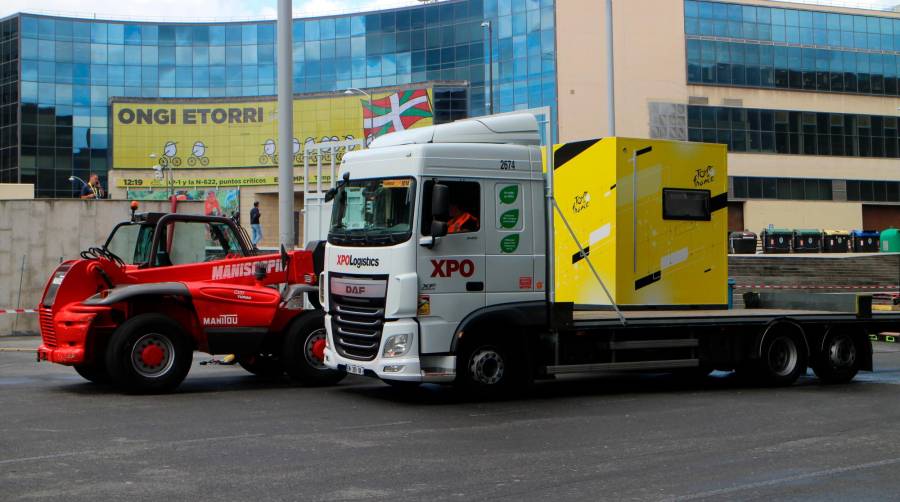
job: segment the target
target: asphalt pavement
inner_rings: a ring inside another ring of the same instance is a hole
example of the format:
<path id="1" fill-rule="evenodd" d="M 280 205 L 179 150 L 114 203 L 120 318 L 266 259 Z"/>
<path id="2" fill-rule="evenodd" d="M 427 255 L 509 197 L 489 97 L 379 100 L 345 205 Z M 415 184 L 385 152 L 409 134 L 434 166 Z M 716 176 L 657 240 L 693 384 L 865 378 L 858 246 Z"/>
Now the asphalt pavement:
<path id="1" fill-rule="evenodd" d="M 367 378 L 353 377 L 333 388 L 304 388 L 255 378 L 237 367 L 195 364 L 178 393 L 161 396 L 129 396 L 85 382 L 70 368 L 34 361 L 34 337 L 0 337 L 0 500 L 486 500 L 896 500 L 900 483 L 900 344 L 876 343 L 876 373 L 862 373 L 853 384 L 825 387 L 809 376 L 788 389 L 753 388 L 722 372 L 697 385 L 665 375 L 612 375 L 538 383 L 527 396 L 501 401 L 476 401 L 445 387 L 429 386 L 408 393 Z"/>

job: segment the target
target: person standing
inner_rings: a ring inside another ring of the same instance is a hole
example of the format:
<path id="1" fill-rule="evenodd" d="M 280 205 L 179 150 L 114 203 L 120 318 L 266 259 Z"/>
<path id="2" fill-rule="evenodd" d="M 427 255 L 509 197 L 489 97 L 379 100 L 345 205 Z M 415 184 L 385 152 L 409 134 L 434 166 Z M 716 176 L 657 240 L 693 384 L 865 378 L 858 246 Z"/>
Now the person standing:
<path id="1" fill-rule="evenodd" d="M 80 198 L 84 200 L 92 200 L 105 198 L 105 192 L 99 180 L 99 176 L 95 173 L 90 173 L 89 182 L 82 187 Z"/>
<path id="2" fill-rule="evenodd" d="M 259 202 L 255 201 L 250 212 L 250 220 L 252 232 L 252 244 L 254 248 L 257 248 L 258 243 L 262 240 L 262 231 L 260 221 L 261 214 L 259 208 Z"/>

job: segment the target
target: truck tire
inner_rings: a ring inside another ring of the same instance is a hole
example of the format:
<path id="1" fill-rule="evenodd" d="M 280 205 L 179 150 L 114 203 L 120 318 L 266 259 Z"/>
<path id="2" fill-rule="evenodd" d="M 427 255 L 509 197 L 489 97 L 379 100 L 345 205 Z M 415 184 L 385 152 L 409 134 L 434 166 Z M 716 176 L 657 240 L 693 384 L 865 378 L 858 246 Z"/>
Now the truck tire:
<path id="1" fill-rule="evenodd" d="M 847 383 L 855 377 L 860 368 L 860 356 L 862 349 L 859 345 L 859 338 L 847 333 L 829 333 L 825 339 L 821 351 L 813 356 L 811 365 L 813 370 L 820 381 L 826 384 L 834 384 Z"/>
<path id="2" fill-rule="evenodd" d="M 474 336 L 475 340 L 470 340 L 462 345 L 457 361 L 457 375 L 456 384 L 469 392 L 483 396 L 498 397 L 502 394 L 506 395 L 519 393 L 525 388 L 528 381 L 525 360 L 518 352 L 513 350 L 508 343 L 489 337 L 482 337 Z"/>
<path id="3" fill-rule="evenodd" d="M 763 340 L 760 358 L 754 362 L 754 375 L 761 384 L 772 386 L 788 386 L 794 383 L 800 376 L 806 372 L 808 358 L 805 344 L 800 336 L 794 333 L 786 331 L 780 331 L 772 333 Z"/>
<path id="4" fill-rule="evenodd" d="M 290 378 L 308 386 L 322 386 L 333 385 L 339 382 L 346 376 L 345 372 L 327 368 L 324 363 L 324 351 L 326 336 L 323 314 L 318 313 L 299 318 L 289 326 L 285 334 L 283 345 L 283 354 L 284 368 Z"/>
<path id="5" fill-rule="evenodd" d="M 141 314 L 130 319 L 115 330 L 107 347 L 105 362 L 114 385 L 127 392 L 140 393 L 159 393 L 172 391 L 185 379 L 192 362 L 192 348 L 189 341 L 182 333 L 182 328 L 169 317 L 159 314 Z"/>
<path id="6" fill-rule="evenodd" d="M 75 370 L 80 376 L 89 381 L 96 384 L 110 384 L 111 378 L 103 363 L 102 356 L 99 361 L 92 363 L 76 365 L 74 367 Z"/>
<path id="7" fill-rule="evenodd" d="M 269 354 L 255 354 L 251 355 L 246 355 L 238 357 L 237 363 L 245 370 L 254 375 L 265 378 L 276 378 L 281 377 L 284 373 L 284 367 L 282 361 L 273 355 Z"/>

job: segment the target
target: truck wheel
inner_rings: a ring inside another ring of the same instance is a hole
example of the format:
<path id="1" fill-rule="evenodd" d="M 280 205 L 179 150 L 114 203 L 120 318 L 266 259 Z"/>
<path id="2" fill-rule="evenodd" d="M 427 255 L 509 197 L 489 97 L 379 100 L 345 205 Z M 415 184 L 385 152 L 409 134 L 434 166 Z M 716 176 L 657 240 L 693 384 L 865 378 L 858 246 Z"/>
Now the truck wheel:
<path id="1" fill-rule="evenodd" d="M 525 386 L 526 380 L 526 374 L 522 358 L 505 344 L 489 339 L 484 339 L 465 344 L 458 357 L 457 368 L 457 384 L 468 390 L 477 394 L 494 396 L 504 392 L 514 392 L 522 390 Z"/>
<path id="2" fill-rule="evenodd" d="M 861 351 L 858 345 L 858 338 L 846 333 L 828 334 L 824 342 L 822 351 L 814 357 L 811 365 L 816 375 L 823 383 L 830 384 L 846 383 L 852 380 L 860 369 L 859 355 Z"/>
<path id="3" fill-rule="evenodd" d="M 183 336 L 181 327 L 169 317 L 159 314 L 141 314 L 125 322 L 113 333 L 106 352 L 106 364 L 113 382 L 118 387 L 125 391 L 139 393 L 155 393 L 172 391 L 183 381 L 189 371 L 192 360 L 192 349 L 187 338 Z"/>
<path id="4" fill-rule="evenodd" d="M 326 341 L 326 334 L 323 315 L 310 315 L 291 324 L 286 333 L 283 345 L 283 352 L 284 368 L 291 378 L 305 385 L 314 386 L 323 386 L 336 384 L 346 376 L 346 372 L 330 369 L 324 365 L 324 352 Z"/>
<path id="5" fill-rule="evenodd" d="M 776 332 L 766 338 L 763 343 L 760 358 L 756 363 L 755 372 L 758 379 L 764 384 L 774 386 L 787 386 L 792 384 L 806 371 L 807 363 L 807 353 L 799 337 L 787 332 Z"/>
<path id="6" fill-rule="evenodd" d="M 270 354 L 254 354 L 239 357 L 237 363 L 244 369 L 250 373 L 257 376 L 267 378 L 274 378 L 281 377 L 284 373 L 284 368 L 281 360 Z"/>
<path id="7" fill-rule="evenodd" d="M 108 384 L 111 380 L 109 373 L 103 365 L 101 360 L 93 363 L 76 365 L 74 367 L 75 371 L 82 377 L 91 382 L 97 384 Z"/>

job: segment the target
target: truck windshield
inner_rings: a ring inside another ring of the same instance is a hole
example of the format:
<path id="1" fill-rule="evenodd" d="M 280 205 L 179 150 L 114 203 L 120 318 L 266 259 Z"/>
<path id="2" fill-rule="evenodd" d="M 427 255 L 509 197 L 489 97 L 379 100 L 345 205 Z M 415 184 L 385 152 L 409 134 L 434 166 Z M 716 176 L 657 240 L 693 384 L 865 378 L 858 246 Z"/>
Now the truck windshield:
<path id="1" fill-rule="evenodd" d="M 369 179 L 348 181 L 339 187 L 335 196 L 328 239 L 329 243 L 341 245 L 360 246 L 371 246 L 388 245 L 403 242 L 411 237 L 415 190 L 415 181 L 411 178 L 390 178 L 388 179 Z"/>
<path id="2" fill-rule="evenodd" d="M 122 259 L 125 263 L 138 265 L 146 263 L 149 259 L 151 245 L 154 229 L 152 225 L 136 223 L 123 223 L 114 228 L 104 247 Z"/>

